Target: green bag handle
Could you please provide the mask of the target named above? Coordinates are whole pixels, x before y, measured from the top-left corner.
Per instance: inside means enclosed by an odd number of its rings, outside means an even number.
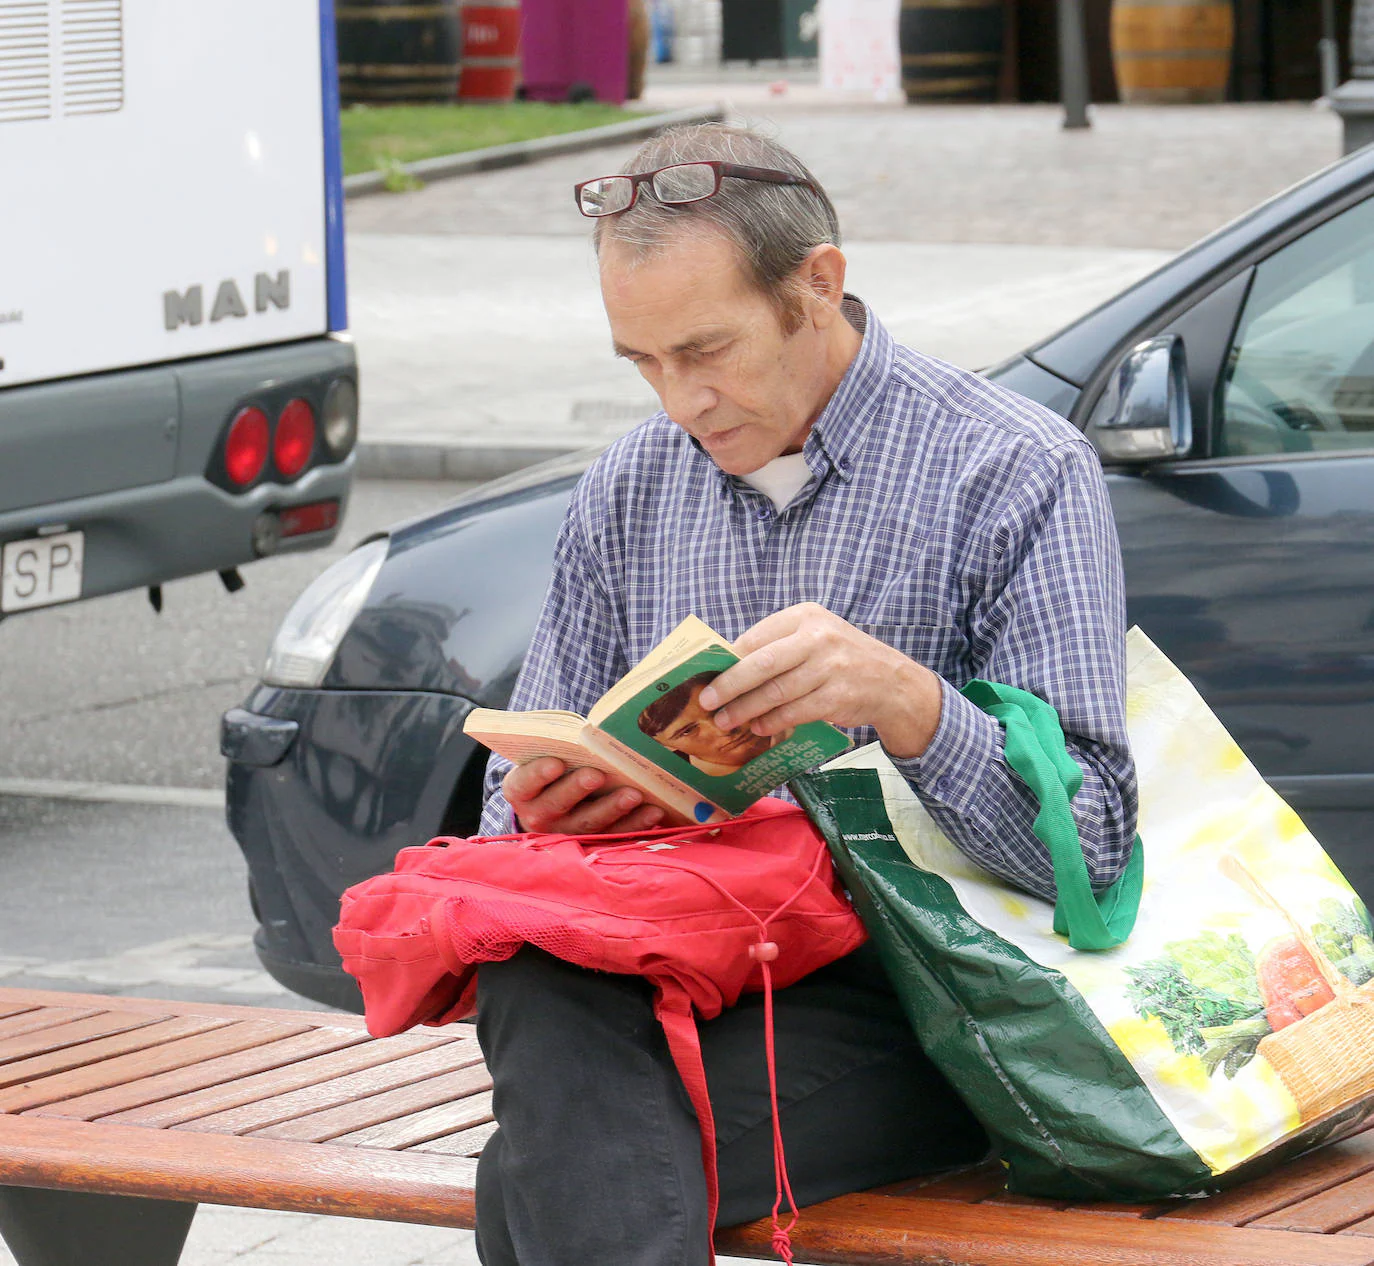
[[[1068,753],[1057,712],[1051,705],[1031,693],[1009,686],[975,678],[960,692],[1000,722],[1005,732],[1005,760],[1032,791],[1040,805],[1032,830],[1050,852],[1057,889],[1053,926],[1056,934],[1067,935],[1071,947],[1077,950],[1106,950],[1125,942],[1136,921],[1143,880],[1143,844],[1137,834],[1130,860],[1120,877],[1101,894],[1093,893],[1070,801],[1082,786],[1083,771]]]

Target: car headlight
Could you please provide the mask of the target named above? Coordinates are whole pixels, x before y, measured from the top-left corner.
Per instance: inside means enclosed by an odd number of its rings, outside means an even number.
[[[388,552],[389,540],[382,538],[364,544],[330,566],[305,589],[286,615],[271,645],[263,673],[264,683],[282,687],[315,688],[321,684],[338,648],[369,593]]]

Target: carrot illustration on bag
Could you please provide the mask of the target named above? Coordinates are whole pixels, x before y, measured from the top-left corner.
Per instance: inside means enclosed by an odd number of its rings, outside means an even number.
[[[1265,1017],[1271,1029],[1276,1031],[1310,1014],[1333,1000],[1335,995],[1314,957],[1295,936],[1271,940],[1261,951],[1256,964],[1258,987],[1265,1004]]]

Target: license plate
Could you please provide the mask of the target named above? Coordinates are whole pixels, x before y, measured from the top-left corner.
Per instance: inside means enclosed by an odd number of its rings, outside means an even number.
[[[84,532],[77,531],[10,542],[0,552],[0,614],[76,600],[81,597],[84,551]]]

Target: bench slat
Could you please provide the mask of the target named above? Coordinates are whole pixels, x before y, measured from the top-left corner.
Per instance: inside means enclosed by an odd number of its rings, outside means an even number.
[[[1251,1222],[1249,1226],[1327,1233],[1374,1215],[1374,1173],[1367,1173]]]
[[[1035,1197],[1002,1190],[987,1198],[982,1203],[1008,1206],[1053,1209],[1067,1209],[1070,1205],[1071,1201]]]
[[[1071,1204],[1067,1207],[1074,1212],[1113,1217],[1148,1218],[1156,1217],[1174,1207],[1175,1201],[1165,1200],[1146,1204],[1140,1204],[1105,1201],[1094,1202],[1090,1204]]]
[[[64,1024],[76,1020],[83,1019],[98,1013],[96,1008],[72,1006],[30,1009],[0,1020],[0,1040]]]
[[[202,1026],[206,1031],[121,1055],[0,1092],[0,1111],[13,1112],[26,1111],[44,1115],[65,1116],[63,1100],[76,1098],[89,1092],[267,1042],[301,1031],[300,1027],[267,1020],[228,1022],[198,1018],[187,1018],[180,1023]],[[153,1025],[130,1036],[149,1032]]]
[[[1000,1206],[986,1201],[976,1204],[863,1194],[841,1197],[805,1210],[792,1239],[798,1261],[866,1266],[890,1266],[898,1262],[956,1262],[963,1266],[1350,1266],[1372,1266],[1374,1244],[1357,1237],[1319,1236],[1293,1232],[1207,1226],[1158,1220],[1102,1218],[1051,1209]],[[770,1222],[762,1221],[718,1233],[716,1240],[720,1252],[770,1257]]]
[[[313,1030],[307,1032],[126,1082],[63,1102],[62,1115],[87,1120],[108,1117],[120,1112],[158,1103],[183,1092],[232,1081],[236,1078],[279,1067],[285,1064],[360,1043],[364,1039],[358,1035],[332,1030]]]
[[[164,1127],[177,1126],[326,1082],[360,1070],[394,1062],[409,1052],[431,1049],[441,1040],[407,1035],[381,1042],[356,1033],[341,1034],[333,1028],[316,1030],[316,1034],[338,1035],[357,1043],[326,1055],[318,1055],[292,1064],[270,1068],[226,1082],[111,1115],[108,1119],[122,1123]],[[224,1133],[236,1132],[226,1126]]]
[[[333,1142],[341,1145],[404,1149],[435,1140],[492,1120],[491,1092],[484,1091],[358,1130],[335,1138]]]
[[[0,987],[0,1006],[17,1005],[27,1009],[39,1008],[84,1007],[91,1011],[119,1010],[131,1012],[148,1011],[234,1020],[243,1019],[246,1012],[265,1010],[237,1004],[177,1001],[133,996],[116,996],[9,987]],[[272,1008],[269,1013],[277,1020],[309,1027],[328,1027],[367,1032],[362,1017],[338,1012],[293,1010]]]
[[[17,1111],[23,1106],[31,1106],[27,1101],[33,1083],[120,1056],[141,1052],[169,1042],[224,1027],[227,1021],[197,1017],[173,1017],[85,1043],[76,1048],[65,1048],[5,1065],[0,1067],[0,1112]]]
[[[480,1061],[480,1053],[474,1050],[467,1057],[469,1066],[306,1115],[252,1132],[254,1137],[285,1139],[307,1142],[325,1142],[358,1130],[489,1089],[492,1083],[485,1067]]]
[[[1162,1219],[1234,1225],[1243,1225],[1374,1169],[1374,1131],[1367,1131],[1291,1161],[1278,1170],[1254,1179],[1234,1189],[1204,1200],[1184,1201],[1162,1215]]]
[[[90,1124],[57,1118],[0,1116],[0,1183],[288,1211],[369,1218],[463,1228],[472,1227],[475,1160],[369,1149],[340,1148],[216,1135],[179,1134],[173,1147],[164,1131],[100,1123],[99,1146],[94,1146]]]
[[[497,1128],[495,1121],[489,1121],[481,1125],[414,1146],[410,1151],[476,1158]]]
[[[30,1003],[26,1004],[17,1002],[0,1002],[0,1018],[5,1018],[28,1011],[35,1009],[34,1004]]]
[[[398,1086],[419,1082],[469,1064],[481,1056],[474,1038],[448,1042],[340,1077],[192,1120],[177,1128],[184,1131],[244,1134],[392,1089]]]
[[[135,1015],[110,1011],[63,1024],[0,1040],[0,1065],[10,1062],[80,1044],[98,1038],[129,1031],[155,1023],[158,1018],[167,1019],[171,1016]],[[7,1084],[4,1080],[4,1070],[0,1067],[0,1085]]]
[[[1005,1171],[999,1163],[993,1162],[987,1165],[961,1170],[938,1178],[920,1177],[888,1185],[877,1189],[880,1194],[897,1195],[916,1195],[926,1199],[954,1200],[967,1203],[984,1199],[1004,1189],[1006,1178]]]

